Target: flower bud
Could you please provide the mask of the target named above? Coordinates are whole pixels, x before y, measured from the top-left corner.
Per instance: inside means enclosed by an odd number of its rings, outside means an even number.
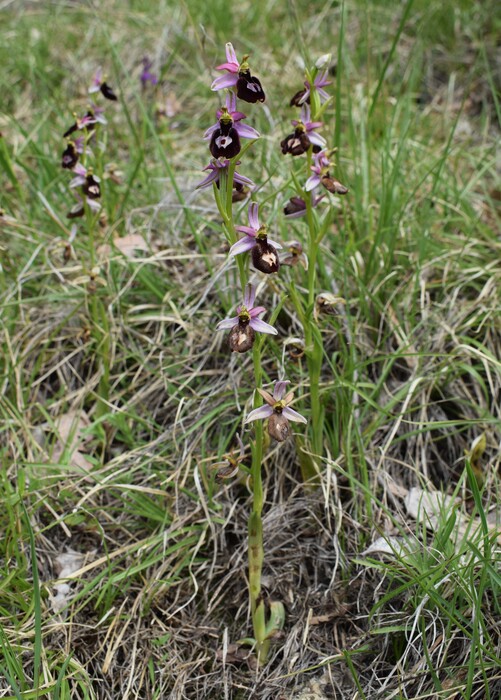
[[[315,67],[318,69],[321,69],[329,65],[332,59],[332,54],[330,53],[326,53],[319,57],[315,63]]]

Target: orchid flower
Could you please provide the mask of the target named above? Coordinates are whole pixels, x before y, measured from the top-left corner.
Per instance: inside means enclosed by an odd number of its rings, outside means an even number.
[[[259,224],[258,209],[258,204],[252,201],[249,205],[248,216],[249,226],[238,226],[234,229],[246,235],[231,246],[229,253],[231,257],[248,251],[252,251],[252,260],[255,268],[267,274],[277,272],[279,268],[279,260],[276,250],[281,249],[281,245],[267,238],[267,227]]]
[[[84,146],[84,137],[78,137],[73,141],[69,141],[66,148],[62,154],[61,167],[65,169],[73,169],[76,164],[77,164],[79,157],[83,152]]]
[[[142,58],[143,69],[139,77],[139,78],[144,89],[149,81],[152,85],[157,85],[158,81],[157,75],[149,70],[153,67],[153,62],[146,56]]]
[[[231,160],[219,158],[221,159],[213,159],[204,169],[204,171],[210,170],[208,175],[201,182],[196,185],[195,189],[203,189],[209,187],[213,182],[219,189],[221,173],[224,171],[228,174],[228,168]],[[248,178],[234,171],[233,180],[233,185],[238,191],[242,191],[245,186],[251,187],[255,187],[255,183]],[[239,165],[240,161],[236,163]]]
[[[220,121],[219,121],[225,112],[230,116],[233,122],[233,127],[241,138],[259,138],[260,134],[257,130],[250,126],[239,123],[246,118],[246,115],[236,110],[236,95],[232,92],[228,92],[226,96],[226,108],[218,109],[216,114],[218,121],[207,130],[204,135],[204,140],[210,140],[214,132],[216,132],[220,127]]]
[[[100,182],[100,178],[94,175],[91,169],[87,170],[84,166],[79,163],[77,163],[73,170],[76,175],[70,182],[70,188],[81,187],[84,194],[91,200],[99,199],[101,195]]]
[[[247,423],[257,420],[269,419],[268,424],[268,431],[271,437],[280,442],[285,441],[290,434],[289,421],[294,422],[308,423],[305,418],[289,406],[293,399],[293,392],[286,393],[288,381],[278,381],[275,385],[272,395],[263,389],[257,388],[258,391],[266,403],[266,404],[251,411],[244,422]]]
[[[292,120],[292,124],[295,128],[294,132],[286,137],[281,143],[282,153],[284,154],[289,153],[294,156],[303,154],[313,145],[313,152],[317,152],[326,146],[326,140],[319,134],[315,133],[315,129],[320,127],[324,124],[318,121],[312,122],[311,119],[310,107],[304,103],[299,120]]]
[[[117,97],[114,93],[112,88],[108,85],[104,79],[102,70],[100,68],[96,70],[93,78],[92,83],[88,90],[89,94],[95,93],[100,91],[106,99],[113,101],[117,101]]]
[[[295,218],[299,218],[306,215],[307,209],[306,203],[304,199],[298,196],[294,196],[288,201],[283,210],[286,218],[290,219]],[[320,195],[312,198],[312,207],[315,208],[325,195]]]
[[[287,253],[281,260],[281,264],[290,266],[294,266],[301,264],[306,271],[308,268],[308,259],[303,250],[302,244],[296,240],[284,243],[284,247],[287,251]]]
[[[243,303],[237,309],[237,315],[231,318],[225,319],[218,324],[215,330],[225,330],[230,329],[228,340],[231,350],[237,352],[245,352],[253,346],[256,332],[276,335],[277,331],[274,327],[258,318],[262,314],[267,310],[262,306],[254,306],[255,296],[255,288],[250,284],[245,288]]]
[[[226,45],[226,62],[216,67],[216,70],[223,70],[229,73],[219,77],[214,80],[211,86],[212,91],[217,91],[226,88],[236,88],[237,97],[249,103],[264,102],[265,95],[259,79],[251,75],[247,60],[249,55],[245,55],[241,63],[239,63],[234,49],[232,44],[228,42]]]
[[[313,86],[319,96],[320,103],[322,104],[328,100],[330,96],[323,88],[331,84],[331,81],[327,80],[328,74],[328,70],[326,69],[315,77],[313,82]],[[305,88],[297,92],[290,101],[290,106],[301,106],[305,103],[310,104],[311,86],[310,82],[307,79],[304,83]]]
[[[305,191],[311,191],[322,184],[330,193],[342,195],[347,194],[348,189],[338,181],[330,176],[330,169],[333,165],[329,159],[330,152],[324,150],[317,153],[314,157],[314,165],[310,167],[314,174],[308,178],[305,187]]]
[[[217,470],[216,477],[218,480],[222,480],[232,478],[237,475],[240,467],[240,463],[245,459],[245,447],[238,433],[237,432],[236,437],[239,449],[238,454],[235,455],[236,450],[232,449],[228,454],[224,455],[225,461],[217,463],[211,466],[211,470]]]

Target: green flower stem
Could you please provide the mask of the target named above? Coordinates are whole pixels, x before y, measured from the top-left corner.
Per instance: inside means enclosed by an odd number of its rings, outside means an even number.
[[[109,411],[110,373],[111,368],[110,363],[111,346],[109,324],[105,305],[94,289],[89,291],[89,313],[91,321],[91,331],[95,344],[100,376],[97,392],[96,418],[100,418]],[[98,214],[93,213],[85,202],[87,228],[89,247],[90,271],[92,275],[96,262],[95,251],[96,247],[95,240],[95,230]]]
[[[232,200],[233,186],[233,177],[236,165],[232,160],[228,169],[228,175],[221,173],[220,180],[220,190],[215,183],[213,188],[216,204],[224,224],[223,229],[227,240],[230,246],[237,242],[237,238],[233,218],[233,204]],[[247,276],[244,259],[240,256],[236,256],[237,263],[242,290],[244,290],[247,280]]]
[[[314,316],[314,309],[316,294],[316,267],[319,245],[321,238],[318,231],[318,222],[312,208],[312,196],[310,192],[305,192],[306,216],[309,232],[308,261],[308,302],[306,312],[304,316],[304,329],[306,349],[306,354],[310,386],[310,393],[312,444],[313,452],[321,458],[323,454],[323,438],[324,412],[320,396],[320,378],[323,354],[323,343],[321,334],[316,326]],[[309,173],[312,160],[311,148],[307,155],[307,167]]]
[[[251,478],[253,499],[252,508],[248,524],[249,589],[249,595],[255,645],[255,651],[259,664],[263,664],[266,660],[271,642],[266,625],[266,607],[261,595],[262,568],[264,559],[262,514],[263,506],[262,462],[263,446],[263,424],[258,420],[255,424],[255,438],[252,448],[252,457]],[[233,178],[237,161],[231,160],[227,173],[221,172],[219,189],[215,184],[213,190],[218,210],[223,220],[223,228],[228,242],[231,246],[238,240],[233,219]],[[262,380],[261,353],[262,339],[256,338],[253,348],[253,362],[255,386],[261,388]],[[236,256],[242,290],[244,290],[248,280],[247,268],[243,256]],[[254,401],[254,409],[262,405],[262,398],[256,391]]]
[[[262,472],[263,426],[261,421],[255,421],[255,439],[252,451],[252,466],[251,470],[252,478],[253,506],[248,525],[249,586],[249,592],[254,635],[256,643],[256,655],[260,664],[265,663],[271,641],[267,638],[265,607],[264,602],[261,597],[261,588],[262,568],[264,557],[262,522],[263,498]],[[262,381],[261,354],[261,341],[256,341],[253,348],[253,361],[256,386],[260,386]],[[254,409],[262,405],[262,398],[256,391],[254,401]]]

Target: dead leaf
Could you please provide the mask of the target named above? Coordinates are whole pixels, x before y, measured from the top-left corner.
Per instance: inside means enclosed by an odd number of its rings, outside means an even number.
[[[72,588],[69,584],[62,580],[67,578],[80,569],[86,563],[94,557],[96,550],[92,550],[86,553],[82,553],[69,549],[67,552],[59,554],[54,561],[54,570],[59,579],[53,585],[54,594],[49,593],[51,607],[54,613],[58,613],[66,607],[71,598]]]
[[[418,487],[412,487],[405,500],[407,513],[419,523],[423,524],[429,529],[435,531],[444,518],[449,516],[453,508],[456,508],[456,524],[451,533],[451,537],[459,544],[467,537],[472,540],[480,534],[482,525],[479,515],[472,518],[467,514],[459,510],[460,499],[455,499],[439,491],[426,491]],[[490,535],[495,535],[501,545],[501,532],[498,524],[501,519],[499,511],[495,509],[489,513],[487,520]]]
[[[140,234],[129,234],[122,237],[117,237],[113,239],[113,247],[122,253],[128,258],[131,259],[135,258],[136,250],[149,252],[149,246]],[[104,257],[109,257],[112,252],[112,247],[107,244],[103,244],[97,250],[98,254]]]
[[[366,556],[370,554],[386,554],[392,556],[403,556],[408,554],[407,542],[404,538],[388,536],[386,537],[378,537],[367,549],[362,552],[361,556]]]
[[[89,417],[85,411],[68,411],[68,412],[56,418],[54,423],[57,439],[52,455],[52,461],[58,462],[66,455],[67,463],[72,466],[87,471],[93,467],[82,448],[93,438],[85,432],[91,423]]]

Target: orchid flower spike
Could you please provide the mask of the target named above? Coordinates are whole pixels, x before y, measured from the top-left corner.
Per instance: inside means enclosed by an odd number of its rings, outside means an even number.
[[[258,204],[252,201],[249,205],[248,218],[250,226],[238,226],[234,229],[246,235],[238,241],[231,247],[229,252],[230,256],[234,256],[243,253],[247,251],[251,251],[253,265],[258,270],[267,274],[277,272],[279,268],[279,259],[276,251],[283,246],[268,238],[267,233],[267,226],[259,224],[258,209]]]
[[[218,77],[214,80],[211,86],[212,91],[217,91],[226,88],[232,88],[236,89],[237,97],[249,103],[264,102],[265,95],[259,79],[251,75],[248,62],[247,63],[248,55],[244,56],[242,62],[239,63],[234,49],[232,44],[228,42],[226,45],[226,62],[216,67],[216,70],[224,70],[229,74]]]
[[[245,288],[243,303],[237,309],[237,316],[221,321],[216,328],[216,330],[224,330],[231,329],[227,340],[232,351],[242,353],[251,349],[255,339],[255,332],[277,335],[277,331],[274,327],[257,318],[267,310],[262,306],[254,306],[255,296],[255,288],[250,284]]]
[[[296,422],[307,423],[307,419],[288,406],[293,401],[293,392],[286,393],[288,381],[278,381],[275,385],[272,395],[266,391],[259,388],[257,390],[264,400],[266,404],[251,411],[244,422],[247,423],[256,420],[268,419],[268,431],[271,437],[280,442],[284,441],[290,436],[291,432],[289,421]]]

